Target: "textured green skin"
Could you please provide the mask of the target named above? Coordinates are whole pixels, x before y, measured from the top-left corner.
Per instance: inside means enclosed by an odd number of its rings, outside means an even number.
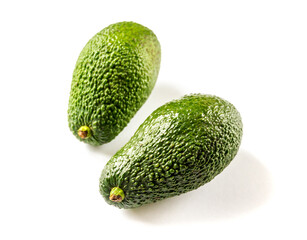
[[[131,22],[120,22],[107,27],[93,37],[86,45],[81,52],[76,64],[72,80],[68,111],[68,118],[69,126],[74,135],[81,141],[94,145],[100,145],[108,142],[115,138],[123,129],[147,99],[151,92],[155,84],[158,74],[160,65],[161,53],[160,45],[156,37],[152,31],[145,27],[139,24]],[[78,135],[78,129],[82,126],[89,126],[92,132],[92,136],[86,139],[81,139]]]
[[[152,113],[138,129],[128,143],[113,156],[106,165],[102,172],[100,180],[100,192],[107,202],[120,208],[133,208],[190,191],[199,187],[210,181],[224,169],[236,155],[240,145],[242,134],[242,121],[239,113],[232,104],[216,96],[196,94],[186,96],[163,105]],[[117,186],[124,190],[125,198],[122,202],[113,202],[109,200],[110,189]]]

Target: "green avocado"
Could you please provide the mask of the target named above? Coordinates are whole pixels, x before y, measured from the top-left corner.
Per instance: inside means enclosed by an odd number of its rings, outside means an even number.
[[[103,169],[100,179],[100,191],[107,203],[122,208],[133,208],[187,192],[198,188],[211,180],[220,173],[232,160],[236,155],[240,145],[242,134],[242,121],[239,113],[232,104],[216,96],[197,94],[185,96],[181,99],[172,101],[162,106],[153,112],[141,125],[126,145],[111,158]]]
[[[68,108],[68,116],[69,128],[78,139],[92,145],[100,145],[109,142],[119,134],[143,104],[149,96],[155,84],[158,74],[160,65],[161,53],[160,45],[158,40],[154,33],[149,29],[139,24],[132,22],[121,22],[111,25],[105,28],[94,36],[86,45],[81,52],[74,69]]]

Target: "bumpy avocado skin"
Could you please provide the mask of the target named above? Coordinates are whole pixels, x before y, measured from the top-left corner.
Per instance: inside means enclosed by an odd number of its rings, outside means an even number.
[[[151,92],[155,84],[158,74],[160,65],[161,53],[160,45],[158,40],[154,33],[149,29],[139,24],[132,22],[120,22],[107,27],[95,35],[85,46],[79,56],[74,70],[69,101],[68,116],[69,128],[78,139],[92,145],[100,145],[108,142],[115,138],[123,129],[147,99]],[[80,138],[78,134],[78,129],[82,126],[88,126],[91,131],[91,136],[84,139]]]
[[[138,129],[128,143],[113,156],[106,165],[102,172],[100,180],[100,192],[107,202],[120,208],[133,208],[187,192],[197,188],[210,181],[224,169],[236,155],[240,145],[242,134],[242,121],[239,113],[232,104],[218,97],[209,95],[193,94],[165,104],[153,112]],[[125,199],[121,202],[114,202],[109,200],[110,190],[114,187],[119,187],[124,191]]]

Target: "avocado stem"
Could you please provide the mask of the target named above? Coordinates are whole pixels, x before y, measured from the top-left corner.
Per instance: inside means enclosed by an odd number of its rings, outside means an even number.
[[[91,129],[87,126],[81,126],[78,131],[78,134],[81,139],[86,139],[90,137],[91,135]]]
[[[124,193],[122,189],[118,187],[113,187],[110,192],[109,200],[113,201],[114,202],[121,202],[123,201],[125,197]]]

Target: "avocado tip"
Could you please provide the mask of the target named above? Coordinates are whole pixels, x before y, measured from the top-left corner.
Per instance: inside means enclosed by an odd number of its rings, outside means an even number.
[[[87,126],[81,126],[78,131],[78,135],[81,139],[85,139],[90,137],[91,135],[91,131],[89,127]]]
[[[118,187],[113,187],[110,192],[109,200],[115,202],[121,202],[123,201],[125,197],[124,193],[122,189]]]
[[[114,194],[110,195],[109,199],[114,202],[121,202],[122,201],[122,197],[119,195],[112,195]]]

